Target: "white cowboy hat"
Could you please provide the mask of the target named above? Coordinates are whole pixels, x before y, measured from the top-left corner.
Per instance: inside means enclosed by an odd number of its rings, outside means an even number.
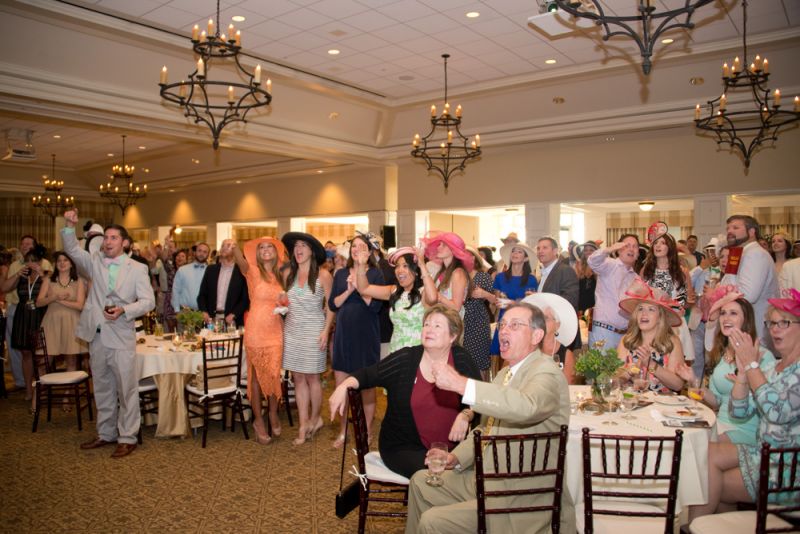
[[[512,244],[503,245],[500,249],[499,253],[504,264],[509,268],[511,267],[511,262],[510,258],[513,248],[523,249],[528,257],[528,260],[532,273],[535,273],[538,265],[538,259],[535,251],[527,245],[523,243],[514,243]]]
[[[534,293],[525,297],[522,301],[537,307],[543,311],[546,308],[551,308],[557,317],[558,321],[560,325],[556,334],[556,338],[561,345],[568,346],[572,343],[576,336],[578,327],[577,314],[572,305],[565,299],[558,295],[550,293]]]

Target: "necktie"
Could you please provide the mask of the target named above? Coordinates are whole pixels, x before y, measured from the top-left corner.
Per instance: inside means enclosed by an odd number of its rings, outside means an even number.
[[[195,269],[200,268],[205,268],[206,266],[206,264],[198,263],[194,263],[194,267]]]
[[[492,429],[498,421],[494,416],[488,416],[483,435],[489,436]],[[509,368],[503,379],[502,384],[503,387],[507,386],[511,380],[513,375],[510,368]],[[483,443],[483,449],[485,450],[486,446],[488,445],[488,441]]]

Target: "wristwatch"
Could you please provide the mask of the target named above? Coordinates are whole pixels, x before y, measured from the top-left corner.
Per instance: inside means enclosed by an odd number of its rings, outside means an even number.
[[[759,364],[757,361],[753,361],[746,365],[745,367],[745,371],[747,371],[760,368]]]

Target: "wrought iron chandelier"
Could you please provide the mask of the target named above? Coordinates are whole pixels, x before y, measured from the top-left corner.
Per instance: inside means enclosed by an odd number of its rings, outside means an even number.
[[[748,65],[747,52],[747,0],[743,0],[743,49],[742,60],[737,56],[731,65],[724,63],[722,69],[723,92],[721,96],[707,102],[709,115],[701,119],[701,105],[697,104],[695,110],[695,125],[700,130],[712,132],[716,138],[718,145],[729,145],[731,150],[738,149],[743,156],[745,168],[749,168],[751,158],[765,143],[777,141],[779,130],[784,127],[800,120],[800,97],[794,96],[793,110],[781,109],[782,97],[779,88],[772,92],[767,86],[770,73],[768,58],[757,55]],[[730,95],[737,92],[749,93],[750,99],[734,100]]]
[[[196,63],[196,70],[189,75],[187,80],[167,84],[167,66],[162,67],[159,84],[161,97],[180,106],[184,111],[185,116],[193,119],[196,124],[204,123],[212,132],[214,149],[218,148],[221,131],[229,124],[235,122],[246,122],[246,116],[251,109],[269,105],[272,99],[271,92],[271,80],[267,79],[264,90],[261,83],[262,75],[261,65],[257,65],[252,75],[241,65],[239,55],[241,48],[241,31],[235,29],[232,23],[228,28],[228,35],[221,34],[219,24],[215,27],[214,20],[209,18],[207,31],[200,32],[199,26],[195,24],[192,33],[193,52],[199,56]],[[216,81],[209,79],[212,58],[233,58],[238,70],[234,71],[239,80]],[[220,2],[217,0],[217,22],[220,22],[219,10]]]
[[[444,106],[441,115],[437,116],[436,105],[431,105],[431,129],[427,136],[420,137],[419,133],[415,134],[412,144],[413,148],[411,155],[416,158],[421,158],[427,165],[428,171],[436,171],[442,177],[446,193],[448,188],[451,175],[456,171],[463,172],[467,162],[481,155],[480,137],[477,133],[471,141],[461,133],[460,128],[462,113],[462,107],[458,104],[453,115],[451,112],[447,94],[447,61],[450,55],[443,53],[444,67]],[[441,128],[441,134],[437,137],[437,128]]]
[[[43,176],[43,183],[45,191],[44,197],[43,195],[32,196],[32,203],[35,208],[41,209],[54,220],[57,216],[65,211],[74,207],[74,196],[62,196],[61,192],[64,186],[64,182],[60,180],[56,180],[55,171],[55,154],[52,154],[52,171],[49,177],[47,175]],[[53,198],[48,194],[53,194]]]
[[[649,75],[652,65],[651,60],[654,46],[664,32],[677,29],[692,29],[695,25],[690,21],[695,10],[713,2],[715,0],[683,0],[682,6],[656,13],[655,0],[638,0],[637,13],[619,16],[606,14],[602,1],[596,0],[554,0],[558,8],[573,16],[585,18],[593,21],[604,30],[603,40],[606,41],[615,36],[626,36],[632,38],[639,48],[642,58],[642,69],[645,75]]]
[[[126,164],[125,159],[125,143],[126,135],[122,135],[123,148],[122,157],[122,164],[117,164],[112,167],[112,171],[111,180],[104,185],[99,186],[100,192],[100,196],[120,208],[124,217],[128,208],[136,204],[138,200],[145,198],[147,194],[147,185],[138,186],[133,183],[133,177],[135,170],[134,166]]]

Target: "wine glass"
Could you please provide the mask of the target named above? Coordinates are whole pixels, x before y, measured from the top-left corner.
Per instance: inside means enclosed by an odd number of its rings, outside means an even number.
[[[443,485],[443,480],[440,475],[446,467],[448,454],[448,445],[443,442],[432,442],[430,448],[430,453],[428,457],[428,476],[425,483],[433,487],[439,487]]]
[[[182,342],[181,336],[176,333],[172,338],[172,342],[175,348],[179,348]]]

